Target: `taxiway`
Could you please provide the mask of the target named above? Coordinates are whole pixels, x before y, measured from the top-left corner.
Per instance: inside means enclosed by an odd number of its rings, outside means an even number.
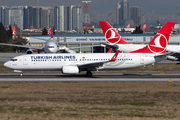
[[[96,73],[91,76],[93,77],[87,77],[86,74],[71,75],[57,74],[59,73],[45,74],[46,73],[39,74],[27,73],[20,77],[19,74],[15,73],[9,73],[7,74],[0,74],[0,82],[172,82],[170,81],[176,82],[180,82],[180,75],[178,74],[137,74],[131,74],[113,73]]]

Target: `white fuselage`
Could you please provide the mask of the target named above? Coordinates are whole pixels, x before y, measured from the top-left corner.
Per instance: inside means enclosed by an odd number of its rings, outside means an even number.
[[[115,44],[119,46],[119,48],[118,48],[121,52],[125,52],[126,53],[140,49],[146,46],[145,44]],[[167,50],[165,51],[180,51],[180,45],[167,45]]]
[[[115,44],[118,45],[118,49],[122,52],[125,53],[129,53],[129,52],[137,50],[142,48],[146,46],[145,44]],[[180,45],[167,45],[167,47],[166,51],[171,51],[176,53],[177,51],[177,53],[180,52]],[[174,54],[172,55],[167,56],[167,60],[178,61],[180,61],[179,55]]]
[[[15,57],[9,61],[8,61],[3,65],[8,68],[21,71],[36,70],[38,71],[43,70],[61,70],[65,66],[75,66],[80,70],[78,71],[82,71],[91,70],[89,71],[98,70],[106,70],[121,69],[125,69],[139,67],[157,62],[164,60],[166,56],[155,57],[155,54],[131,53],[119,53],[116,60],[117,61],[111,62],[108,61],[113,57],[114,53],[88,53],[84,54],[40,54],[24,55]],[[95,67],[97,69],[92,69],[91,65],[92,66],[97,63],[105,62],[106,60],[106,62],[99,66]],[[90,65],[89,67],[87,66]]]

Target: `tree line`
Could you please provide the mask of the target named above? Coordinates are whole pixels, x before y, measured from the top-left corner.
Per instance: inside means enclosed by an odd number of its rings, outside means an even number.
[[[9,25],[9,29],[7,31],[2,23],[1,22],[0,25],[0,43],[3,43],[16,44],[22,45],[26,43],[26,40],[19,37],[18,37],[14,39],[13,40],[12,36],[13,38],[12,29],[11,25]],[[24,48],[20,48],[11,46],[0,45],[0,52],[12,52],[14,51],[21,50]]]

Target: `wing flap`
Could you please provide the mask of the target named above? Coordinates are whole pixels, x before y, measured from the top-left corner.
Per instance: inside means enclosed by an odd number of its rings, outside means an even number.
[[[41,50],[43,49],[40,47],[36,47],[24,45],[19,45],[13,44],[1,43],[0,44],[1,45],[5,45],[17,47],[29,48]]]

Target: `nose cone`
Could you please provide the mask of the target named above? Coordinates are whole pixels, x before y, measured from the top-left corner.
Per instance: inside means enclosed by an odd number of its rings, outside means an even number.
[[[56,53],[58,51],[57,44],[54,42],[50,42],[46,43],[44,51],[47,53]]]
[[[10,68],[10,64],[11,65],[9,61],[7,62],[5,62],[4,65],[5,67]]]
[[[56,53],[58,50],[56,44],[53,49],[52,47],[50,50],[51,53]]]

